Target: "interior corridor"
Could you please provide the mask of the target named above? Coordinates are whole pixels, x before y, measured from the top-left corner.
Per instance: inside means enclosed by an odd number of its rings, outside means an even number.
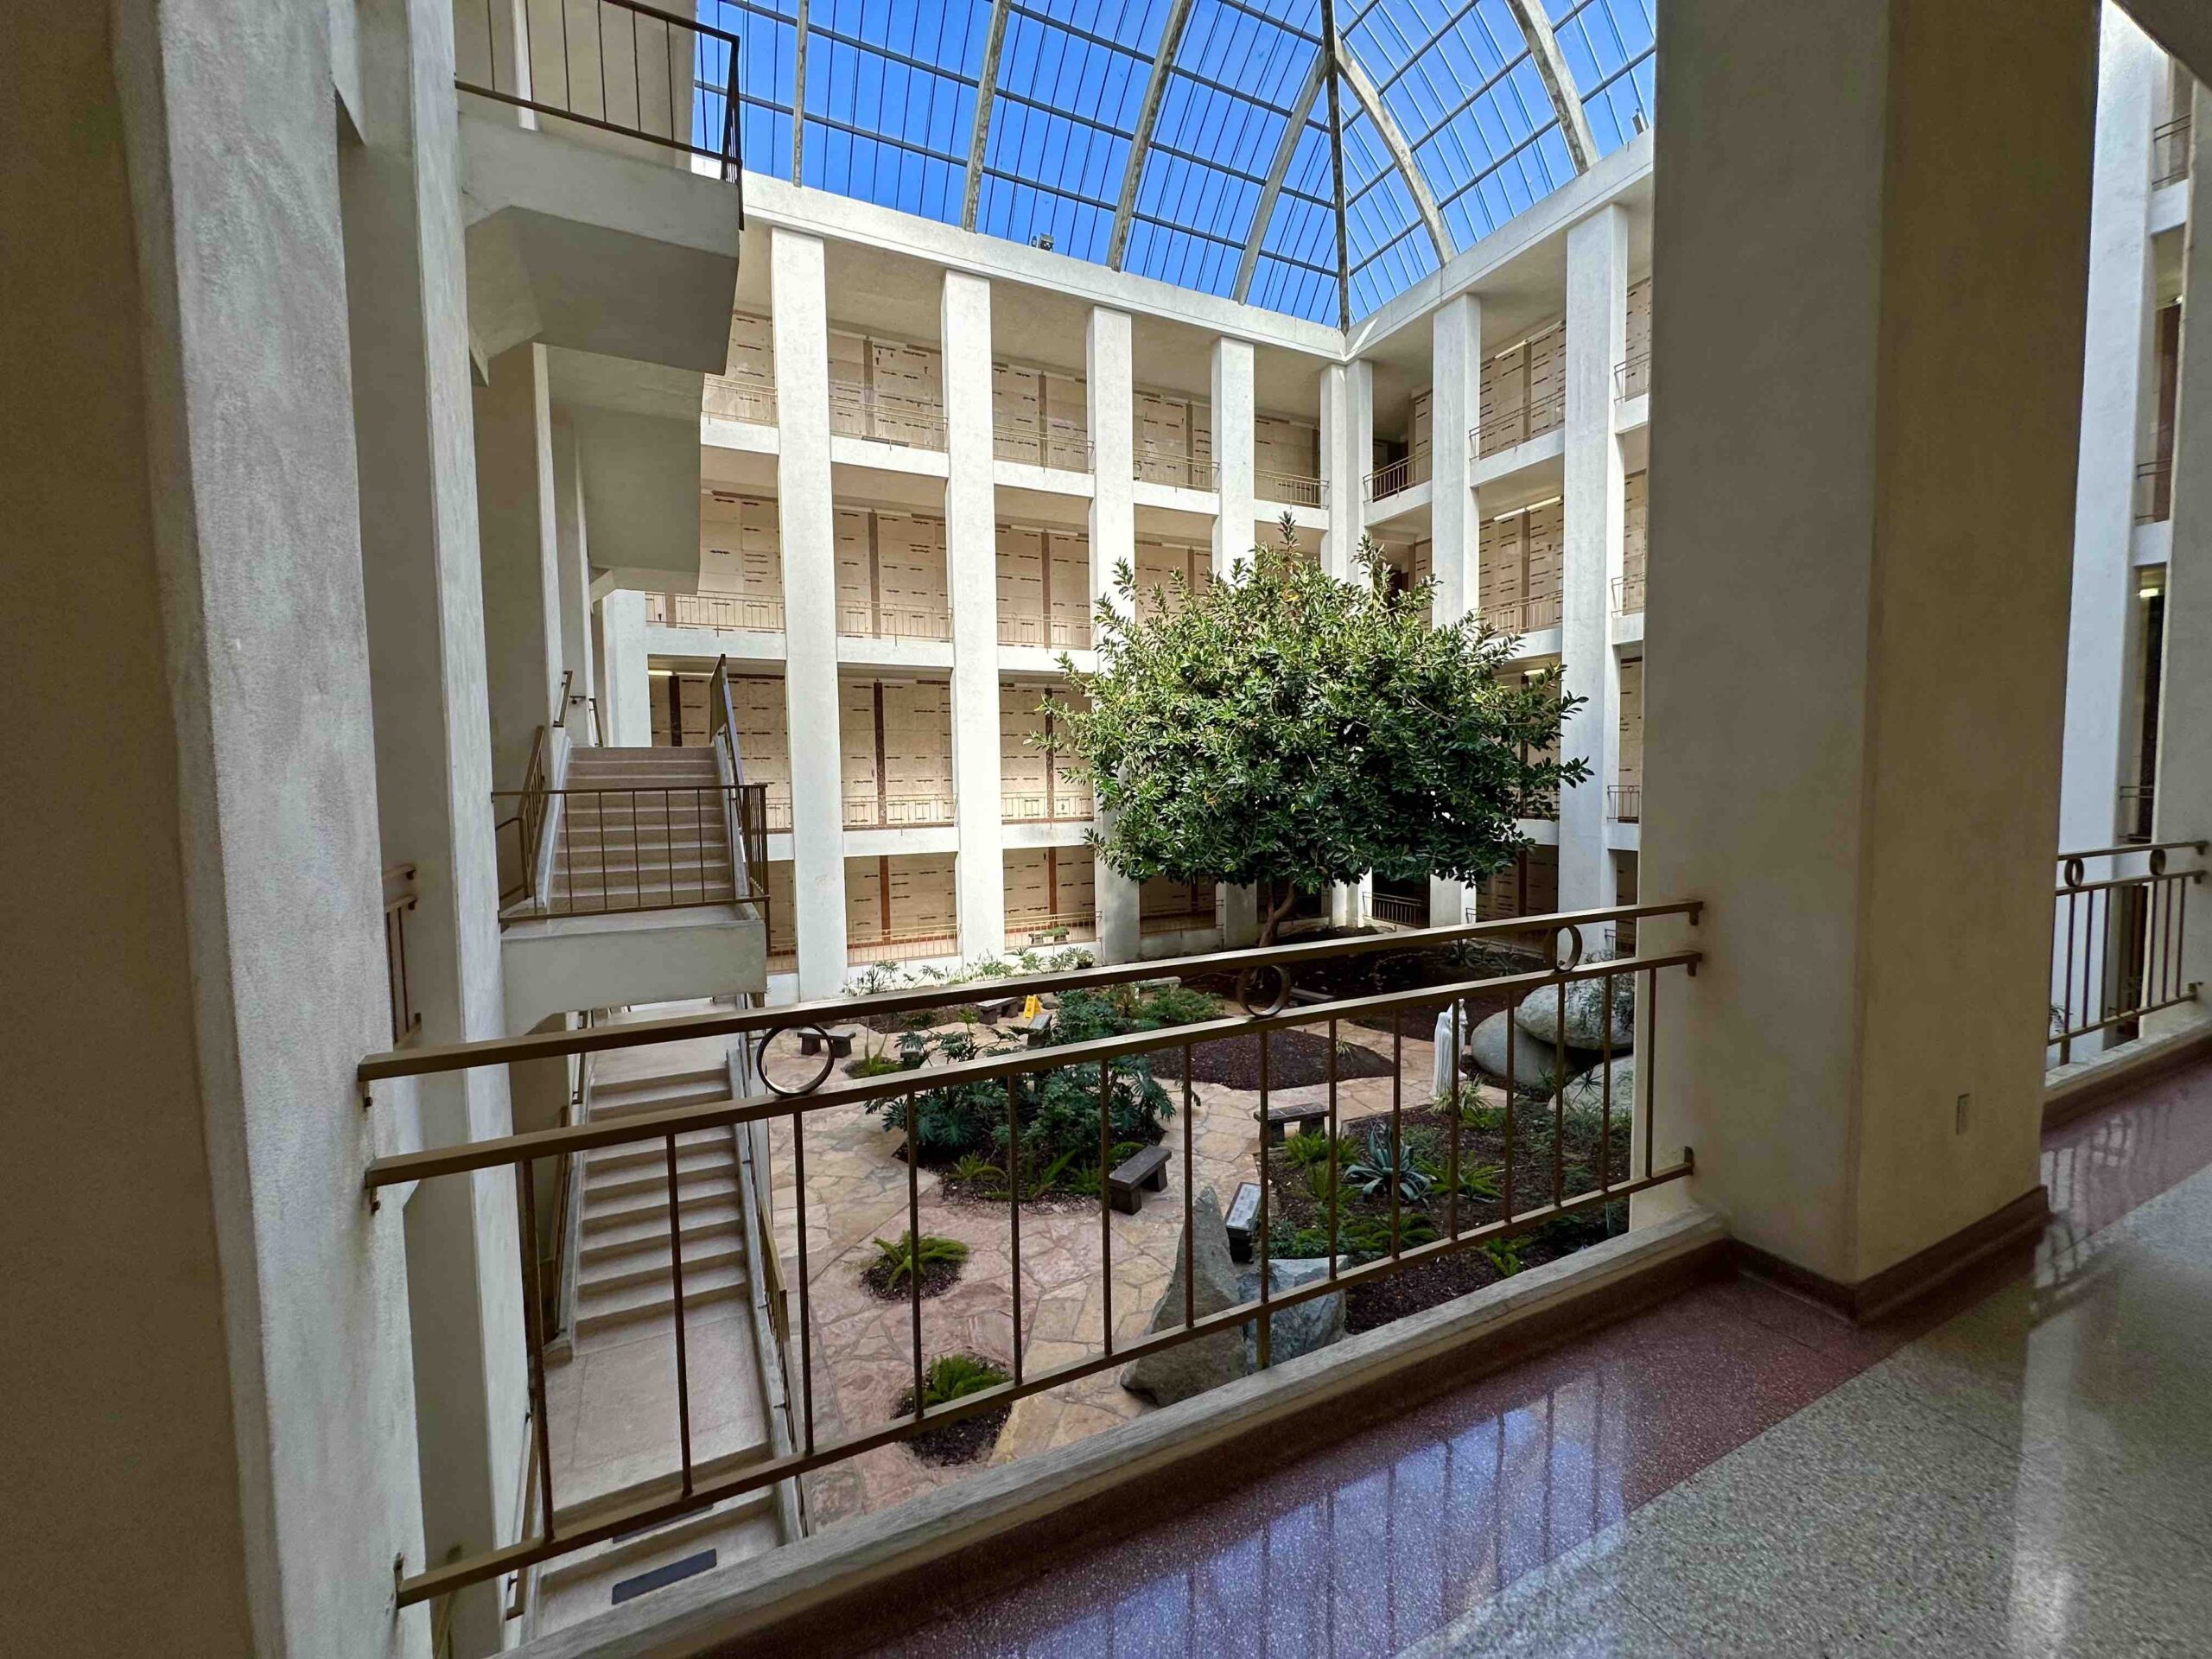
[[[2199,1064],[2045,1136],[2043,1165],[2054,1215],[2033,1256],[1993,1265],[1895,1321],[1865,1330],[1749,1277],[1712,1284],[1408,1413],[975,1605],[947,1606],[880,1656],[1205,1656],[1872,1654],[2054,1656],[2201,1653],[2211,1623],[2212,1438],[2212,1064]]]

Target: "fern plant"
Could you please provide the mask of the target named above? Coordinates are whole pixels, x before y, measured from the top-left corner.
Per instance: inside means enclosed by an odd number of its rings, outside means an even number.
[[[922,1402],[925,1408],[939,1408],[968,1395],[1005,1383],[1010,1378],[1006,1371],[974,1354],[955,1353],[941,1357],[931,1362],[925,1372]]]
[[[875,1265],[878,1274],[888,1287],[895,1287],[934,1265],[964,1262],[969,1254],[969,1247],[958,1240],[924,1233],[918,1242],[910,1231],[894,1242],[877,1237],[874,1242],[880,1255]]]
[[[1005,1172],[989,1159],[976,1154],[969,1154],[958,1158],[952,1171],[955,1179],[968,1184],[978,1185],[1003,1185]]]
[[[1494,1239],[1486,1242],[1479,1247],[1480,1251],[1497,1270],[1502,1277],[1509,1278],[1518,1274],[1524,1267],[1516,1241]]]

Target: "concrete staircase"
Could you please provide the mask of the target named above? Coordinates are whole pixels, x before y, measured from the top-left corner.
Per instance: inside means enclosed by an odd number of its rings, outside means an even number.
[[[555,1487],[562,1521],[676,1490],[677,1453],[668,1141],[659,1138],[583,1154],[578,1179],[569,1356],[547,1379],[556,1441]],[[677,1135],[674,1226],[681,1243],[695,1466],[702,1479],[733,1471],[772,1455],[772,1338],[756,1307],[738,1133],[721,1128]],[[620,1536],[547,1563],[534,1572],[527,1636],[558,1630],[705,1569],[728,1566],[777,1547],[798,1530],[791,1494],[774,1485],[657,1527]],[[594,1059],[586,1119],[593,1123],[731,1097],[726,1038],[600,1053]],[[707,1001],[642,1007],[614,1014],[616,1023],[712,1010]]]
[[[582,747],[572,750],[568,763],[547,908],[555,914],[732,903],[736,893],[721,782],[712,747]]]

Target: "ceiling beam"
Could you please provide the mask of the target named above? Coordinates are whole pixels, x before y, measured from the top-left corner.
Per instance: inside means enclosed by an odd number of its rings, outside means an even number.
[[[1404,179],[1418,213],[1433,245],[1440,264],[1449,260],[1456,251],[1432,193],[1401,127],[1382,102],[1375,83],[1339,33],[1335,38],[1335,57],[1344,82],[1366,113],[1389,156]]]
[[[1286,176],[1306,130],[1312,107],[1321,90],[1327,57],[1317,48],[1309,76],[1293,104],[1293,112],[1283,131],[1257,204],[1232,294],[1237,302],[1244,302],[1255,271],[1263,240]]]
[[[994,0],[977,86],[977,95],[966,175],[961,225],[963,229],[973,230],[976,224],[984,165],[1009,0]]]
[[[1191,0],[1172,0],[1132,141],[1109,243],[1108,264],[1111,270],[1122,270],[1140,181],[1169,73],[1191,10]]]
[[[1564,142],[1577,173],[1586,172],[1599,156],[1571,68],[1565,59],[1554,29],[1540,4],[1530,5],[1528,0],[1508,0],[1527,41],[1529,54],[1553,105]]]
[[[804,184],[803,163],[804,139],[806,99],[806,64],[808,34],[808,0],[797,0],[794,52],[794,75],[792,96],[792,130],[791,168],[791,182],[795,185]]]

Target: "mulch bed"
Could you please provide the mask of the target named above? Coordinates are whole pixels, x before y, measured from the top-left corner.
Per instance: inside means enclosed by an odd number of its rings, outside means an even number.
[[[1440,1304],[1505,1277],[1491,1258],[1471,1246],[1353,1287],[1347,1294],[1347,1327],[1355,1333]],[[1515,1209],[1523,1211],[1550,1201],[1554,1179],[1550,1109],[1533,1103],[1515,1110]],[[1606,1207],[1542,1225],[1513,1241],[1522,1268],[1539,1265],[1600,1241],[1625,1224],[1624,1215],[1608,1224]],[[1268,1159],[1271,1222],[1297,1228],[1326,1228],[1326,1204],[1310,1192],[1305,1170],[1293,1162],[1286,1148],[1270,1147]],[[1593,1184],[1598,1135],[1569,1127],[1564,1150],[1569,1197]],[[1459,1166],[1504,1162],[1503,1128],[1471,1128],[1460,1124]],[[1370,1216],[1388,1221],[1390,1207],[1387,1193],[1372,1199],[1340,1191],[1340,1227]],[[1502,1202],[1460,1197],[1458,1224],[1463,1231],[1497,1220],[1503,1212]],[[1450,1120],[1441,1110],[1404,1111],[1401,1119],[1402,1141],[1425,1129],[1446,1136]],[[1441,1232],[1449,1221],[1449,1201],[1440,1191],[1421,1206],[1401,1203],[1401,1226],[1415,1216],[1425,1217]],[[1624,1126],[1613,1131],[1610,1161],[1614,1179],[1626,1179],[1630,1162],[1629,1132]],[[1340,1133],[1363,1138],[1378,1129],[1387,1135],[1390,1116],[1380,1113],[1338,1125]],[[1577,1166],[1592,1173],[1587,1179],[1576,1179]]]
[[[1322,1031],[1294,1029],[1275,1032],[1269,1036],[1268,1082],[1271,1090],[1325,1084],[1329,1076],[1330,1041]],[[1215,1039],[1192,1047],[1192,1079],[1250,1090],[1260,1087],[1260,1038],[1256,1035]],[[1358,1044],[1344,1044],[1338,1054],[1337,1076],[1341,1080],[1390,1075],[1389,1058]],[[1154,1051],[1147,1055],[1155,1078],[1180,1080],[1185,1048],[1177,1046]]]
[[[988,1456],[1010,1416],[1010,1406],[971,1416],[938,1428],[925,1430],[904,1442],[911,1452],[920,1461],[935,1465],[964,1465],[980,1460]],[[901,1414],[912,1411],[912,1390],[900,1401],[898,1409]]]
[[[862,1285],[880,1300],[911,1300],[912,1288],[902,1274],[897,1284],[891,1283],[891,1268],[880,1261],[863,1270],[860,1276]],[[942,1294],[960,1280],[963,1262],[940,1261],[925,1263],[920,1274],[922,1298],[925,1300]]]
[[[992,1207],[1003,1211],[1008,1204],[1008,1191],[1002,1182],[971,1182],[960,1179],[947,1170],[940,1171],[939,1197],[947,1203],[965,1207]],[[1086,1209],[1095,1211],[1102,1201],[1096,1194],[1077,1194],[1058,1188],[1041,1198],[1024,1191],[1020,1207],[1046,1212]]]
[[[1540,952],[1516,950],[1489,944],[1473,943],[1379,950],[1299,964],[1293,979],[1300,995],[1317,995],[1331,1001],[1389,994],[1527,971],[1543,964]],[[1432,1007],[1403,1008],[1396,1014],[1408,1036],[1427,1037],[1442,1000]],[[1235,995],[1235,975],[1219,974],[1193,978],[1190,984],[1232,1001]],[[1394,1016],[1386,1012],[1354,1021],[1370,1030],[1389,1032]],[[1503,998],[1470,998],[1478,1019],[1505,1007]],[[1261,972],[1253,988],[1255,996],[1271,996],[1277,988],[1274,975]],[[1349,939],[1367,937],[1362,933],[1340,931],[1300,936],[1299,944],[1328,938]]]

